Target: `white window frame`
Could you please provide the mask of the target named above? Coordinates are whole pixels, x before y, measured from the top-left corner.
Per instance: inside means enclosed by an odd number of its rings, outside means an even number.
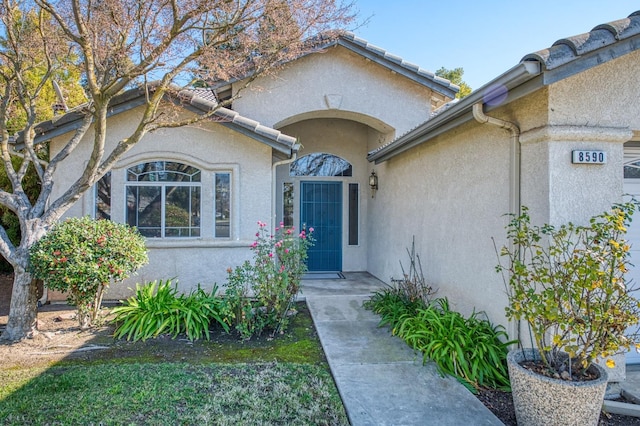
[[[160,187],[161,194],[160,211],[160,237],[146,236],[146,238],[157,239],[195,239],[202,238],[202,223],[199,224],[199,235],[195,236],[166,236],[166,187],[180,187],[199,188],[200,192],[198,210],[200,220],[202,220],[203,188],[202,176],[203,172],[201,168],[187,163],[170,159],[164,159],[160,160],[150,160],[139,162],[129,166],[124,169],[124,203],[125,213],[124,222],[128,224],[127,217],[128,212],[127,209],[128,187]],[[192,167],[196,169],[200,172],[200,181],[194,182],[166,181],[131,181],[127,180],[129,169],[145,163],[152,163],[154,162],[167,162],[176,163]],[[192,213],[190,210],[189,214],[191,217]]]
[[[213,237],[216,239],[231,239],[233,234],[235,210],[234,201],[234,173],[230,170],[213,170],[212,188],[213,216]],[[229,215],[228,219],[229,223],[229,233],[225,236],[220,236],[216,235],[217,221],[216,215],[217,215],[217,194],[216,182],[218,175],[227,175],[229,182]]]

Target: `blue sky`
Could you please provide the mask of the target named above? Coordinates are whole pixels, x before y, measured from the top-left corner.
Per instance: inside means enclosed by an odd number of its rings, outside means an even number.
[[[505,1],[495,0],[455,1],[405,0],[356,0],[355,5],[359,12],[359,22],[369,20],[353,30],[356,35],[375,45],[433,72],[443,66],[449,69],[459,67],[464,69],[463,79],[475,90],[517,64],[524,55],[550,46],[558,39],[587,32],[597,25],[626,17],[640,8],[640,1],[622,0],[533,0],[527,1],[517,0]]]

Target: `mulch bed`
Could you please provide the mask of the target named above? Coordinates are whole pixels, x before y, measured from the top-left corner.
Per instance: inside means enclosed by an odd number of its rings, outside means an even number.
[[[516,417],[511,393],[497,390],[483,389],[475,396],[507,426],[517,426]],[[599,421],[598,426],[640,426],[640,418],[629,416],[625,416],[613,414],[602,413]],[[632,403],[619,397],[616,401]]]

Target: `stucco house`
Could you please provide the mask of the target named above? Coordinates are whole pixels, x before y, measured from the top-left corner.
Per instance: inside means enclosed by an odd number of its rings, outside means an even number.
[[[108,297],[121,298],[133,282],[177,277],[183,289],[199,284],[224,283],[226,268],[247,259],[258,220],[297,226],[304,223],[315,228],[319,244],[310,255],[309,268],[313,271],[366,271],[386,282],[400,273],[399,266],[414,235],[426,278],[458,311],[484,310],[493,322],[505,324],[504,311],[506,300],[503,283],[493,268],[497,261],[492,238],[500,246],[504,242],[506,213],[518,211],[520,205],[528,205],[534,223],[584,222],[622,199],[623,192],[640,195],[640,35],[640,11],[623,19],[598,26],[584,34],[559,40],[549,48],[524,56],[520,62],[462,100],[453,101],[456,86],[350,34],[288,64],[276,79],[258,79],[230,108],[219,111],[218,119],[195,127],[162,130],[149,135],[123,159],[104,185],[73,208],[70,215],[107,214],[114,220],[136,224],[147,235],[151,261],[133,280],[111,289]],[[112,139],[124,134],[145,93],[131,91],[109,119]],[[203,110],[235,90],[234,81],[216,87],[212,97],[200,91],[183,93],[185,108]],[[73,118],[66,116],[51,124],[41,137],[52,140],[52,150],[57,150],[56,139],[73,127]],[[179,204],[194,218],[187,227],[172,226],[167,214]],[[162,199],[166,220],[144,218],[145,200]],[[56,177],[62,183],[73,180],[73,164],[88,154],[79,152]],[[640,225],[636,223],[629,234],[635,248],[640,251]],[[595,156],[595,161],[580,161],[578,150]],[[372,171],[377,179],[377,189],[369,188]],[[631,274],[640,278],[640,266]],[[640,265],[640,257],[634,252],[635,264]]]
[[[335,40],[328,41],[317,50],[288,64],[276,78],[259,78],[230,107],[218,110],[214,119],[194,126],[156,131],[144,137],[96,187],[69,211],[69,215],[94,215],[137,226],[148,242],[150,262],[133,279],[109,289],[108,298],[123,298],[134,283],[176,277],[182,290],[187,290],[199,283],[206,286],[225,283],[227,268],[235,266],[251,256],[249,246],[255,238],[258,220],[277,225],[281,220],[299,229],[302,223],[315,228],[317,243],[309,255],[309,270],[314,271],[366,271],[369,257],[368,216],[373,202],[369,190],[370,165],[366,153],[390,142],[430,116],[433,110],[454,98],[458,88],[450,82],[392,55],[347,33]],[[109,140],[113,143],[131,132],[149,88],[128,90],[116,99],[108,122]],[[221,84],[212,90],[182,90],[168,107],[177,102],[185,115],[208,111],[245,83],[241,81]],[[56,153],[79,123],[80,115],[70,112],[40,126],[39,140],[51,140],[51,151]],[[86,162],[90,151],[90,142],[75,151],[56,176],[57,192],[77,179],[78,168],[72,165]]]

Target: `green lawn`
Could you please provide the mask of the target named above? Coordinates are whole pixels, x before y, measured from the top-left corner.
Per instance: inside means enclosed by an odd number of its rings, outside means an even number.
[[[102,345],[109,344],[111,349],[87,353],[92,359],[69,357],[55,364],[31,368],[3,369],[0,361],[0,425],[348,425],[348,421],[307,310],[303,306],[285,334],[272,339],[265,336],[245,342],[220,333],[210,342],[197,341],[192,344],[163,338],[144,342],[115,341],[106,335],[94,341]]]
[[[341,402],[329,373],[325,367],[311,364],[272,363],[266,364],[224,364],[150,363],[118,364],[103,364],[64,366],[41,369],[9,371],[0,389],[0,423],[4,425],[46,424],[67,425],[91,424],[110,425],[135,424],[164,425],[256,425],[260,424],[305,425],[331,425],[348,424]]]

